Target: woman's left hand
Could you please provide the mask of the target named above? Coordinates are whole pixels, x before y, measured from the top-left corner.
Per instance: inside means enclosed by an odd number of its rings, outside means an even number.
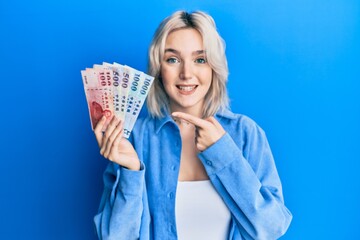
[[[196,139],[195,137],[196,146],[199,151],[203,151],[205,150],[220,139],[226,133],[225,131],[218,121],[212,116],[205,119],[202,119],[186,113],[180,112],[173,112],[171,116],[182,119],[194,125],[196,130]]]

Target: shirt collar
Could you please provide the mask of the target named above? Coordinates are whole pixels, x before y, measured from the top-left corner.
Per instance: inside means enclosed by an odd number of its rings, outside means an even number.
[[[164,117],[159,118],[155,117],[155,131],[157,135],[161,129],[165,124],[169,122],[173,122],[175,125],[175,123],[173,119],[170,114],[166,111],[164,112],[162,113],[164,113]]]
[[[236,115],[237,114],[234,114],[231,110],[227,108],[222,108],[224,109],[221,109],[214,115],[218,118],[225,118],[233,120],[237,118]]]
[[[166,111],[164,113],[164,117],[160,118],[155,118],[155,131],[157,135],[161,129],[166,123],[171,122],[175,124],[174,120],[173,119],[170,114]],[[215,117],[219,120],[223,118],[232,119],[236,119],[236,115],[228,109],[226,108],[224,109],[220,109],[215,115]]]

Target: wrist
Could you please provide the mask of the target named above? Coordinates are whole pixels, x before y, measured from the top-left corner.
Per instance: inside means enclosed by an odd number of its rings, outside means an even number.
[[[137,171],[141,170],[140,169],[141,163],[140,165],[140,160],[138,159],[130,159],[126,165],[127,166],[123,166],[126,168],[130,170]]]

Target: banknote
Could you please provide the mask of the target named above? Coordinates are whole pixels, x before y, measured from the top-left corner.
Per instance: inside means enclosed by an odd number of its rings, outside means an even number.
[[[125,65],[125,66],[114,62],[113,64],[104,62],[101,64],[94,64],[92,68],[87,68],[81,71],[82,78],[89,111],[92,129],[94,129],[101,118],[105,115],[107,120],[102,130],[105,131],[110,121],[114,115],[119,119],[123,121],[124,131],[123,136],[127,138],[129,137],[145,101],[149,90],[152,84],[154,78],[140,71]]]
[[[104,130],[109,123],[113,115],[113,101],[111,83],[106,79],[105,74],[94,69],[89,69],[81,71],[86,96],[91,123],[92,128],[94,128],[102,117],[102,116],[106,116],[106,121],[104,126]]]
[[[128,96],[129,86],[129,81],[130,81],[133,74],[130,70],[124,67],[124,66],[117,63],[113,63],[114,67],[119,68],[122,74],[120,76],[121,80],[120,84],[118,88],[120,101],[119,102],[119,111],[118,116],[120,120],[121,118],[124,122],[126,121],[125,117],[127,100]]]
[[[131,136],[130,135],[131,131],[134,126],[134,125],[142,107],[145,101],[146,97],[154,79],[153,77],[146,74],[142,72],[138,72],[135,76],[133,82],[132,80],[132,84],[131,88],[133,91],[133,97],[132,97],[128,99],[127,112],[126,119],[128,120],[125,122],[124,133],[125,137]]]
[[[112,85],[113,103],[114,115],[119,119],[123,121],[124,121],[125,115],[121,110],[120,105],[122,92],[126,91],[127,90],[122,90],[121,82],[123,78],[123,70],[121,67],[117,67],[112,64],[104,62],[103,61],[103,65],[99,65],[107,69],[108,69],[113,73],[111,74],[112,80]]]
[[[130,122],[134,116],[133,117],[133,110],[135,103],[136,102],[138,93],[140,88],[139,87],[140,81],[142,76],[142,72],[136,70],[128,66],[124,66],[124,68],[133,73],[133,74],[129,76],[131,77],[130,82],[130,86],[129,86],[127,99],[125,111],[125,121],[126,119],[124,126],[124,135],[126,136],[130,135],[131,129],[129,128]]]

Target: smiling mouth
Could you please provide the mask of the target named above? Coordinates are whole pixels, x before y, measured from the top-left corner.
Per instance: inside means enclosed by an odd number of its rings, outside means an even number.
[[[177,88],[183,92],[190,92],[194,90],[196,88],[197,88],[198,85],[176,85]]]

